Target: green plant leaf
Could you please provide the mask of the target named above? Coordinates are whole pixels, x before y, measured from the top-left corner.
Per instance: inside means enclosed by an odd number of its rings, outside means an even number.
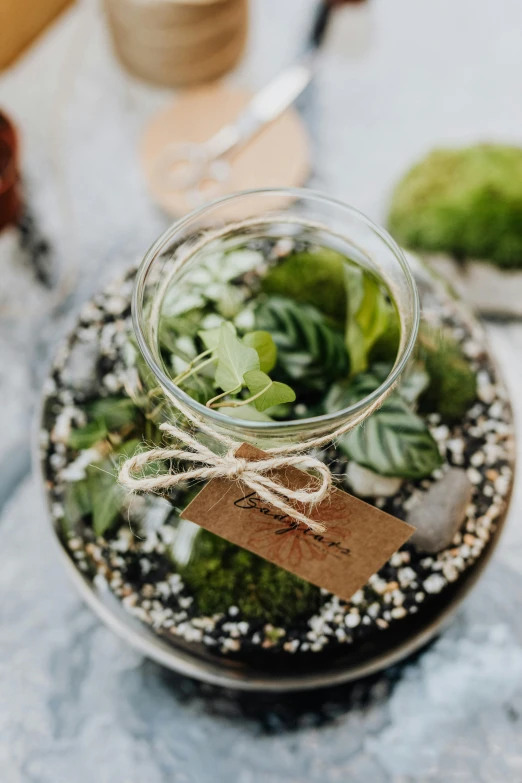
[[[64,509],[65,515],[69,528],[73,528],[85,517],[91,513],[92,509],[92,505],[88,482],[85,478],[76,482],[69,482],[65,484],[64,497]]]
[[[118,482],[119,465],[121,460],[132,457],[136,452],[140,443],[139,439],[131,439],[121,444],[109,457],[97,464],[87,467],[87,477],[86,482],[89,495],[89,501],[92,514],[92,525],[96,536],[103,536],[111,527],[116,519],[120,515],[128,493]],[[154,465],[147,465],[144,469],[144,473],[154,473]]]
[[[427,388],[430,382],[430,378],[426,370],[423,362],[418,361],[413,364],[407,369],[402,378],[397,391],[404,400],[411,404],[416,403],[419,398]]]
[[[258,353],[260,364],[260,371],[268,373],[275,367],[277,360],[277,348],[271,335],[269,332],[260,330],[247,333],[243,338],[243,342],[248,346],[255,349]]]
[[[203,405],[216,394],[213,380],[205,374],[209,369],[208,367],[197,373],[182,381],[182,388],[188,395],[198,402]]]
[[[166,350],[177,354],[179,350],[178,343],[180,337],[187,337],[193,340],[201,327],[201,323],[205,312],[201,309],[193,309],[184,313],[180,316],[165,316],[162,312],[159,328],[159,342],[162,348]]]
[[[71,448],[79,451],[88,449],[95,445],[106,438],[108,434],[108,429],[104,421],[100,420],[96,420],[89,423],[80,429],[72,430],[69,436],[68,444]]]
[[[126,495],[125,490],[118,484],[115,467],[108,458],[98,465],[90,466],[87,470],[87,480],[92,511],[92,523],[94,532],[98,536],[102,536],[109,530],[119,513]]]
[[[258,394],[261,394],[253,401],[255,406],[258,411],[263,411],[271,407],[288,402],[293,402],[296,398],[294,391],[286,384],[272,381],[269,376],[259,370],[253,370],[245,373],[244,380],[253,397]],[[259,393],[265,389],[264,393]]]
[[[368,366],[368,356],[372,347],[378,339],[386,330],[389,319],[389,307],[384,295],[376,279],[367,272],[354,266],[344,266],[344,275],[347,303],[346,344],[350,358],[351,375],[355,375],[366,370]]]
[[[397,393],[388,398],[378,410],[354,430],[341,437],[338,442],[338,446],[351,460],[383,476],[400,477],[410,479],[419,479],[429,475],[443,462],[437,445],[423,420],[409,409],[407,404]]]
[[[389,376],[393,365],[385,362],[378,362],[373,364],[370,371],[358,375],[354,378],[339,382],[333,385],[325,399],[324,405],[328,413],[334,412],[350,405],[367,396],[377,389]],[[414,406],[417,401],[429,384],[429,377],[421,360],[409,365],[405,371],[395,392],[410,406]]]
[[[256,327],[270,332],[278,350],[278,361],[277,365],[282,377],[290,383],[298,382],[303,389],[322,390],[334,379],[347,374],[349,365],[347,352],[343,335],[329,323],[327,319],[312,305],[299,304],[287,298],[279,296],[271,296],[259,304],[256,310]]]
[[[239,277],[263,262],[263,255],[258,251],[242,248],[244,249],[230,250],[225,253],[219,252],[219,258],[217,258],[215,253],[209,258],[205,262],[206,267],[214,278],[220,281],[229,281]]]
[[[109,431],[118,430],[127,425],[134,423],[138,416],[139,412],[136,406],[132,400],[128,398],[122,398],[111,397],[107,398],[100,398],[87,406],[87,411],[89,418],[103,421]]]
[[[227,319],[235,318],[241,310],[246,296],[245,289],[231,284],[226,284],[222,286],[220,292],[216,291],[216,303],[217,309],[220,315]]]
[[[221,332],[221,326],[224,324],[220,324],[218,327],[210,329],[204,330],[199,331],[198,334],[207,350],[215,351],[217,348],[219,343]],[[235,326],[231,323],[227,326],[232,329],[234,334],[236,333]]]
[[[218,361],[215,376],[216,385],[224,391],[230,392],[243,388],[243,375],[251,370],[258,370],[260,364],[258,354],[254,349],[247,346],[236,336],[233,326],[226,322],[220,328],[220,337],[217,348]]]

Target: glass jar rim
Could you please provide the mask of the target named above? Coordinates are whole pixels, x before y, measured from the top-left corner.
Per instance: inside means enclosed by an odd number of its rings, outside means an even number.
[[[196,414],[219,427],[227,426],[237,430],[242,424],[252,432],[268,435],[273,432],[294,431],[318,424],[327,424],[358,414],[390,390],[400,377],[412,353],[416,341],[420,320],[420,302],[416,284],[404,252],[388,233],[360,211],[337,199],[308,188],[261,188],[240,191],[215,199],[192,211],[166,229],[149,248],[138,268],[133,290],[131,311],[133,327],[140,352],[159,383],[176,399]],[[313,201],[339,208],[361,221],[379,237],[394,255],[398,262],[408,287],[412,302],[411,331],[388,376],[373,392],[354,403],[340,410],[318,416],[288,420],[270,421],[243,420],[202,405],[181,389],[164,373],[151,352],[141,322],[141,303],[140,298],[149,270],[167,243],[199,217],[221,205],[249,197],[272,196],[276,198],[288,198],[293,201],[304,200]]]

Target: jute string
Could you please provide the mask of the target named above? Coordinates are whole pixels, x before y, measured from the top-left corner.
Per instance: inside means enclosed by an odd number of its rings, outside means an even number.
[[[310,439],[303,443],[289,444],[264,450],[271,456],[261,460],[250,460],[236,456],[236,452],[241,442],[215,431],[211,426],[195,417],[183,404],[176,400],[175,404],[183,415],[197,428],[222,444],[226,449],[225,453],[217,454],[176,423],[163,423],[159,428],[185,448],[167,448],[159,447],[138,453],[123,463],[120,469],[119,480],[124,487],[134,492],[147,492],[160,493],[168,491],[189,480],[209,480],[217,478],[240,480],[264,501],[295,520],[303,523],[314,532],[325,531],[325,526],[309,517],[313,507],[325,499],[332,489],[333,478],[329,469],[322,461],[305,452],[330,443],[360,424],[378,408],[394,388],[393,384],[362,412],[342,425],[331,434]],[[311,474],[309,484],[301,489],[292,489],[272,476],[273,471],[290,466],[296,467]],[[144,477],[143,470],[148,464],[168,460],[173,461],[168,472]],[[309,513],[304,513],[292,503],[310,508]],[[194,467],[183,468],[179,463],[184,463]]]

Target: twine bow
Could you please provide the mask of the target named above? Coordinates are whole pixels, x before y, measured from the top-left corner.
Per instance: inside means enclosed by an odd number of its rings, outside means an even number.
[[[261,460],[249,460],[235,455],[239,444],[221,436],[213,435],[230,446],[225,454],[217,454],[180,427],[165,423],[159,428],[183,444],[186,448],[156,448],[135,455],[120,466],[119,482],[132,491],[153,492],[171,489],[188,480],[223,478],[234,480],[239,479],[263,500],[288,516],[305,524],[315,532],[322,532],[326,527],[298,510],[292,503],[310,506],[317,504],[326,498],[332,487],[332,476],[327,466],[319,460],[309,455],[271,455]],[[279,468],[293,466],[313,472],[310,484],[302,489],[292,489],[271,477],[271,473]],[[143,476],[143,469],[147,464],[164,460],[175,460],[194,465],[194,467],[178,472],[161,473],[153,476]]]
[[[185,449],[157,447],[145,452],[138,453],[123,463],[120,469],[119,482],[127,489],[137,492],[159,492],[173,488],[189,480],[224,478],[241,481],[251,489],[263,500],[293,519],[301,522],[316,533],[326,530],[323,524],[312,519],[293,505],[312,507],[325,499],[331,490],[333,481],[329,468],[317,458],[302,452],[306,448],[318,448],[334,441],[339,437],[360,424],[379,407],[395,386],[396,382],[362,411],[347,420],[332,433],[309,439],[305,443],[289,444],[268,449],[266,460],[248,460],[235,455],[241,443],[217,431],[209,424],[198,418],[179,400],[170,399],[183,416],[196,427],[226,447],[225,454],[217,454],[182,428],[170,423],[162,423],[159,428],[184,445]],[[274,479],[271,473],[289,465],[312,473],[309,485],[299,489],[293,489]],[[143,469],[147,464],[164,460],[173,460],[194,465],[192,469],[171,468],[169,472],[148,476],[143,476]]]

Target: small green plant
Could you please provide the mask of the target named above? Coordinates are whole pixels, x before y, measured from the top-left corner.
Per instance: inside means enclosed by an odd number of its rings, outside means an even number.
[[[213,408],[228,407],[237,408],[254,403],[256,409],[261,412],[274,406],[296,400],[295,393],[287,384],[272,380],[267,373],[272,370],[277,358],[277,349],[270,334],[264,331],[250,332],[240,339],[233,324],[225,321],[217,328],[200,332],[199,336],[206,348],[192,360],[184,371],[174,378],[174,383],[180,385],[195,374],[212,365],[214,369],[214,386],[222,391],[206,402],[207,407]],[[240,400],[236,396],[246,389],[251,393]]]

